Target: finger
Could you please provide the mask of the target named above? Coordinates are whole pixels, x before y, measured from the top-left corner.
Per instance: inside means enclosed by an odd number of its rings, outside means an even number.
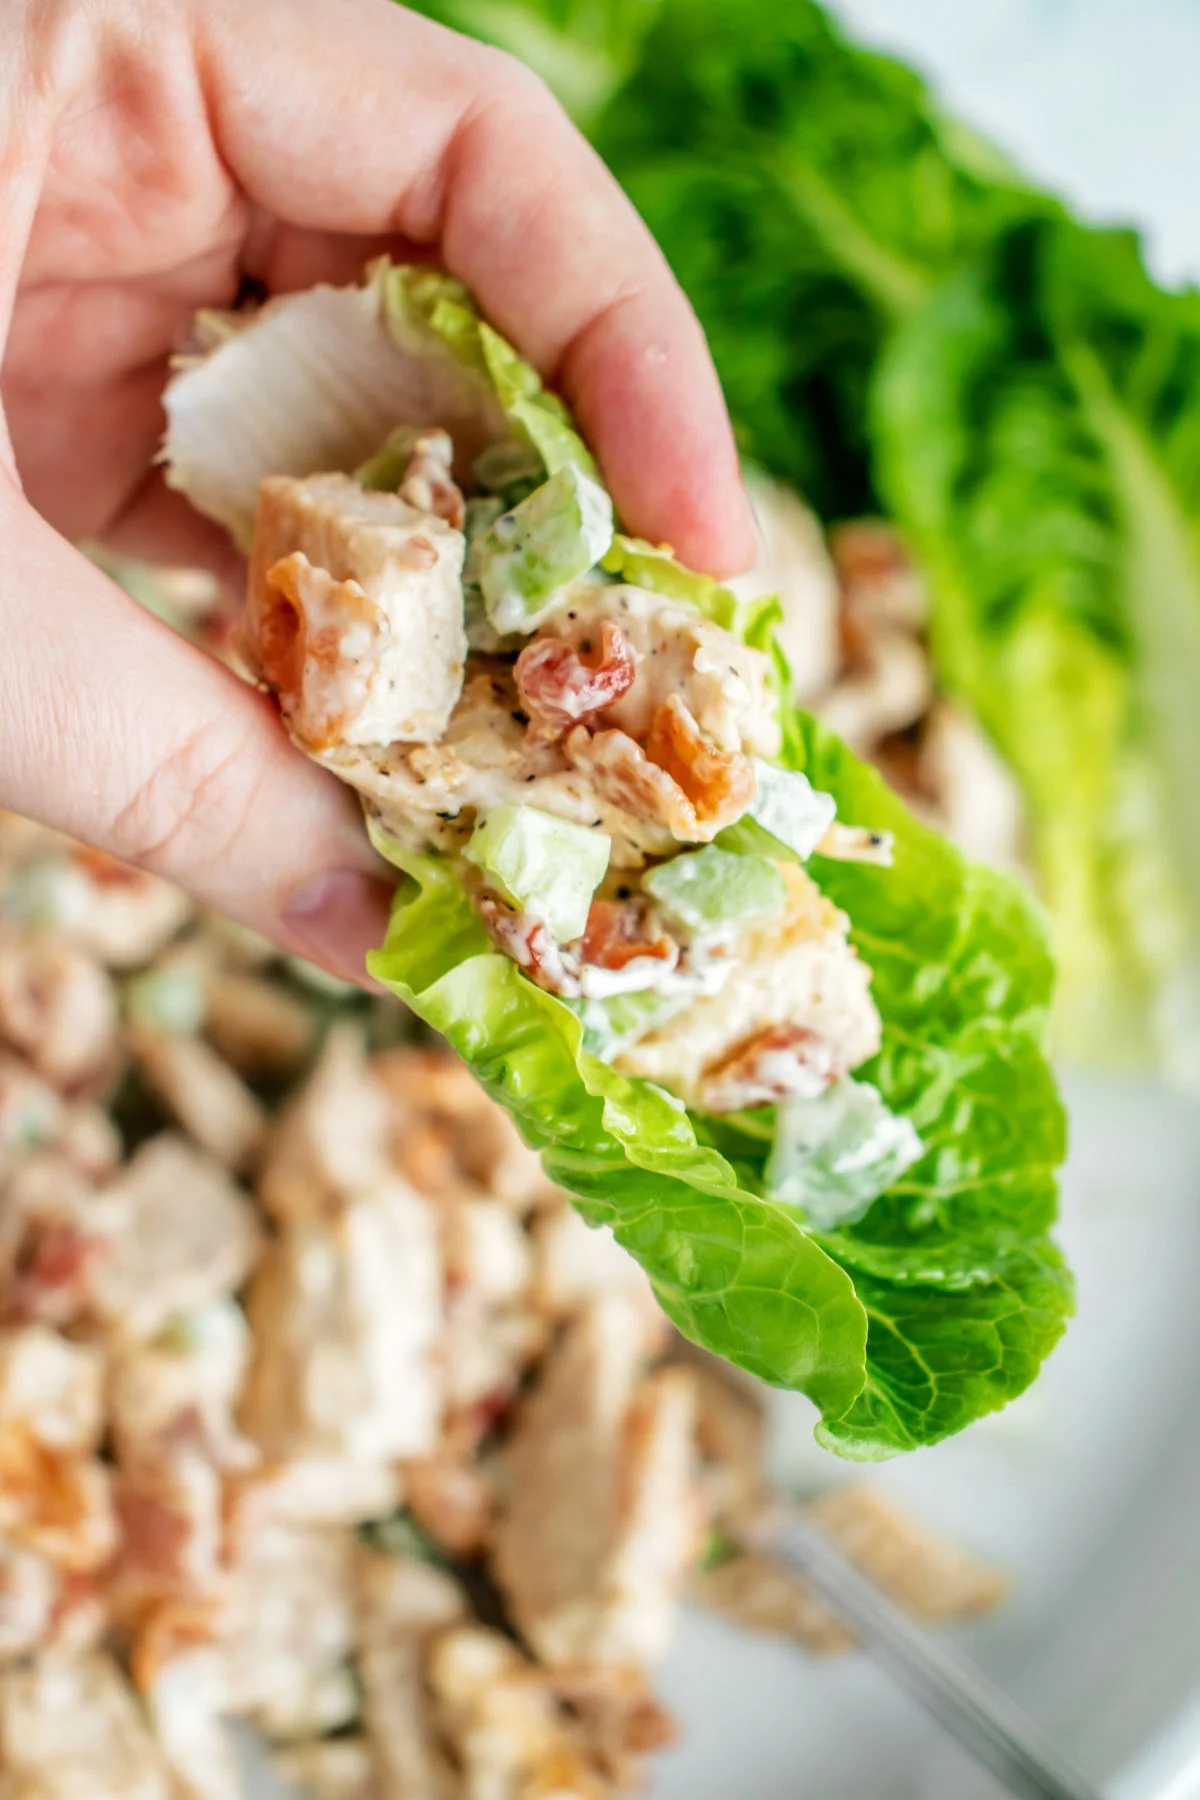
[[[365,951],[383,939],[390,886],[369,848],[356,806],[347,791],[290,747],[267,700],[146,613],[52,531],[8,483],[0,487],[0,610],[6,648],[0,671],[0,805],[28,815],[181,884],[198,899],[347,977],[363,980]]]
[[[560,379],[597,451],[623,516],[639,533],[673,542],[685,559],[721,574],[753,559],[754,535],[724,404],[700,328],[652,239],[617,185],[541,84],[516,62],[381,0],[194,0],[194,22],[218,148],[253,203],[308,231],[398,234],[419,244],[439,243],[448,267],[474,289],[486,314],[551,378]],[[264,68],[278,72],[264,99]]]

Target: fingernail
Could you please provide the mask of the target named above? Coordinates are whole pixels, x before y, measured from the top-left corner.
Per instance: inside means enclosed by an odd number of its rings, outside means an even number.
[[[365,986],[376,987],[366,971],[366,952],[382,945],[387,929],[394,884],[356,871],[340,870],[322,874],[304,882],[288,903],[283,914],[283,924],[299,952],[339,977]]]

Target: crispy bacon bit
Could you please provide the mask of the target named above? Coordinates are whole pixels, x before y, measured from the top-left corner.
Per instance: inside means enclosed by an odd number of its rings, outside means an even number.
[[[296,692],[301,687],[305,668],[307,631],[303,612],[296,599],[296,573],[293,556],[274,564],[267,578],[271,599],[260,615],[258,623],[258,660],[264,678],[270,687],[280,693]]]
[[[33,1549],[61,1568],[86,1571],[107,1563],[115,1544],[115,1525],[107,1472],[96,1460],[53,1450],[38,1442],[27,1429],[12,1426],[0,1436],[0,1529],[17,1544]]]
[[[462,530],[465,522],[465,504],[463,496],[452,475],[453,445],[449,434],[443,430],[436,430],[422,435],[416,440],[408,466],[399,489],[400,497],[419,510],[436,515],[457,530]]]
[[[750,759],[738,752],[720,752],[711,745],[678,695],[671,695],[657,710],[645,746],[647,759],[668,773],[694,807],[701,822],[730,823],[742,815],[754,797],[755,777]]]
[[[621,730],[606,730],[592,734],[582,725],[572,730],[564,741],[563,750],[570,764],[588,776],[599,794],[634,817],[663,824],[676,840],[684,842],[704,841],[713,835],[713,829],[702,825],[690,800],[666,771],[650,761],[639,745]]]
[[[581,944],[583,964],[613,971],[623,970],[633,961],[651,959],[672,965],[678,959],[678,946],[661,931],[652,936],[648,908],[636,901],[595,900],[590,907],[586,931]]]
[[[698,1094],[703,1111],[718,1114],[775,1103],[787,1099],[814,1098],[847,1071],[838,1047],[809,1028],[795,1023],[764,1028],[734,1046],[725,1057],[705,1071]]]
[[[537,638],[524,648],[516,662],[515,676],[521,703],[538,735],[551,738],[563,737],[573,726],[592,720],[627,692],[635,680],[636,666],[632,650],[620,629],[609,620],[600,625],[598,644],[579,648],[555,638]]]
[[[18,1257],[12,1292],[4,1313],[14,1322],[27,1323],[40,1322],[61,1327],[73,1322],[86,1302],[90,1275],[107,1247],[96,1234],[89,1235],[68,1219],[38,1225]]]
[[[542,923],[514,910],[493,894],[483,889],[476,897],[475,904],[485,928],[505,952],[538,985],[559,996],[578,996],[580,990],[577,959],[562,950]]]

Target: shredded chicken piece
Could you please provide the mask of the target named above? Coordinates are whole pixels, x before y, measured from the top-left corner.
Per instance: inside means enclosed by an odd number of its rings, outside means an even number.
[[[522,650],[516,661],[515,676],[518,693],[534,730],[552,739],[566,734],[575,725],[586,724],[604,712],[632,686],[635,676],[635,662],[628,644],[618,626],[607,620],[599,624],[597,644],[585,639],[578,647],[555,638],[537,637]]]
[[[313,1044],[315,1033],[313,1014],[302,1002],[273,983],[244,972],[232,974],[214,970],[206,976],[205,1032],[223,1057],[246,1076],[290,1074],[296,1070]]]
[[[32,1325],[0,1332],[0,1434],[27,1432],[45,1449],[66,1454],[87,1455],[97,1450],[104,1430],[103,1357],[94,1346],[72,1343],[43,1325]]]
[[[169,883],[96,850],[79,846],[72,851],[69,875],[76,889],[63,909],[62,929],[69,940],[85,953],[112,969],[124,970],[144,965],[177,935],[194,911],[187,895]]]
[[[428,1203],[394,1176],[328,1220],[298,1218],[269,1245],[249,1295],[248,1311],[256,1348],[242,1409],[242,1425],[271,1458],[348,1457],[370,1461],[427,1453],[435,1443],[439,1403],[431,1352],[439,1330],[441,1273],[435,1226]]]
[[[347,1665],[355,1644],[352,1574],[355,1551],[353,1534],[346,1530],[288,1529],[266,1524],[246,1537],[240,1562],[240,1602],[238,1620],[227,1641],[228,1680],[240,1714],[250,1718],[276,1740],[297,1741],[343,1727],[354,1719],[359,1708]]]
[[[243,1384],[251,1348],[248,1329],[240,1306],[227,1298],[177,1322],[153,1342],[122,1344],[113,1356],[108,1389],[109,1418],[117,1453],[124,1460],[137,1455],[139,1447],[188,1432],[196,1438],[214,1465],[228,1472],[253,1467],[258,1460],[256,1448],[237,1431],[234,1412]]]
[[[166,1766],[127,1682],[109,1656],[94,1654],[75,1659],[49,1655],[0,1671],[0,1766],[4,1771],[4,1800],[173,1800]]]
[[[648,1359],[666,1345],[667,1324],[642,1267],[618,1244],[609,1227],[590,1227],[573,1207],[562,1203],[541,1213],[533,1225],[534,1277],[532,1298],[536,1307],[557,1324],[583,1311],[590,1302],[606,1291],[620,1291],[637,1306],[639,1340]]]
[[[677,1588],[695,1548],[697,1513],[691,1453],[692,1396],[686,1371],[670,1370],[641,1384],[637,1303],[616,1291],[593,1302],[544,1362],[540,1385],[516,1415],[507,1451],[508,1500],[495,1531],[493,1569],[523,1636],[545,1662],[647,1660],[662,1654],[669,1640]]]
[[[173,1800],[243,1800],[244,1790],[240,1762],[233,1738],[224,1716],[237,1699],[230,1691],[225,1658],[219,1649],[203,1645],[185,1649],[162,1664],[145,1698],[157,1738],[173,1781]]]
[[[0,1665],[25,1656],[37,1649],[50,1634],[60,1583],[58,1571],[43,1557],[0,1539]]]
[[[113,1071],[117,1052],[117,1006],[111,982],[99,965],[81,951],[51,935],[6,927],[0,930],[0,1038],[25,1057],[39,1074],[54,1084],[73,1090],[86,1086],[105,1086]]]
[[[760,1104],[778,1094],[780,1077],[786,1092],[796,1092],[801,1063],[796,1051],[814,1048],[801,1038],[790,1048],[771,1047],[763,1033],[806,1031],[823,1046],[819,1068],[828,1067],[830,1074],[858,1067],[879,1048],[881,1026],[870,996],[871,971],[847,942],[848,919],[824,897],[808,875],[794,865],[780,865],[789,892],[781,916],[746,932],[737,940],[728,975],[718,993],[694,999],[616,1058],[618,1069],[657,1082],[699,1109]],[[732,1080],[738,1058],[750,1052],[740,1085]],[[769,1052],[760,1067],[755,1042]]]
[[[392,1119],[386,1095],[368,1076],[361,1033],[341,1026],[330,1033],[314,1072],[284,1109],[273,1132],[258,1183],[258,1193],[267,1210],[281,1222],[332,1217],[344,1204],[392,1179],[391,1141]]]
[[[249,1203],[216,1162],[167,1133],[146,1143],[104,1191],[106,1255],[97,1262],[90,1295],[96,1312],[115,1337],[128,1341],[153,1338],[174,1319],[188,1316],[241,1287],[254,1264],[260,1245],[260,1232]]]
[[[726,1056],[707,1068],[697,1088],[701,1109],[713,1116],[793,1099],[814,1099],[850,1068],[838,1046],[808,1027],[797,1023],[764,1027],[733,1047]]]
[[[281,1780],[298,1788],[311,1800],[380,1800],[375,1773],[375,1760],[365,1739],[351,1737],[341,1737],[302,1743],[271,1757],[271,1768]]]
[[[408,1507],[414,1519],[454,1559],[477,1555],[486,1545],[496,1499],[485,1471],[478,1463],[443,1453],[404,1464],[404,1480]]]
[[[547,1800],[605,1800],[605,1787],[589,1768],[573,1733],[563,1719],[545,1677],[526,1662],[517,1648],[499,1633],[471,1624],[446,1631],[432,1646],[427,1674],[438,1708],[439,1720],[462,1771],[462,1800],[525,1800],[529,1796],[545,1796]]]
[[[229,1065],[201,1038],[132,1025],[127,1031],[127,1041],[149,1083],[175,1119],[195,1142],[230,1169],[240,1173],[253,1163],[261,1147],[266,1129],[266,1115],[260,1103]]]
[[[917,1521],[895,1500],[877,1489],[851,1484],[832,1489],[814,1504],[811,1515],[844,1555],[897,1603],[927,1623],[943,1623],[974,1617],[994,1610],[1006,1596],[1010,1583],[993,1567]]]
[[[449,1800],[458,1790],[437,1739],[426,1690],[429,1649],[435,1634],[455,1625],[466,1615],[466,1596],[449,1574],[412,1559],[382,1555],[359,1546],[355,1554],[354,1571],[358,1658],[363,1687],[365,1721],[383,1794],[403,1795],[406,1800]]]
[[[453,477],[454,446],[449,435],[445,430],[436,429],[424,433],[417,438],[399,490],[401,498],[418,511],[436,516],[457,531],[463,531],[466,511],[463,495]]]

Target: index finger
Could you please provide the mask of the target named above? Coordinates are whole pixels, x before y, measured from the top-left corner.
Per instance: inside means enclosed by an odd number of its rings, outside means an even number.
[[[197,0],[194,22],[217,146],[251,201],[296,227],[340,233],[396,235],[437,248],[446,266],[474,290],[485,313],[572,402],[628,526],[643,536],[671,542],[685,561],[717,575],[746,566],[755,552],[754,530],[724,402],[700,326],[652,238],[619,187],[540,82],[516,61],[381,0]]]

